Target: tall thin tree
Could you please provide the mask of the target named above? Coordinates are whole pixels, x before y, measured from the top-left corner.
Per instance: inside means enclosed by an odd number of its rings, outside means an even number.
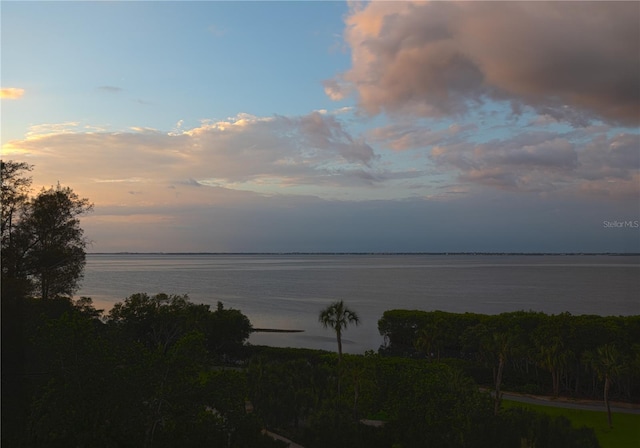
[[[1,278],[2,302],[4,306],[9,300],[14,301],[22,298],[28,294],[30,284],[25,271],[23,253],[24,249],[18,237],[18,225],[28,202],[28,196],[32,178],[27,174],[34,167],[22,162],[0,160],[0,183],[1,187],[0,202],[1,218],[0,222],[1,238]]]
[[[611,344],[605,344],[596,348],[595,352],[589,351],[585,353],[584,358],[585,363],[590,366],[599,378],[604,381],[603,395],[605,407],[606,408],[609,428],[613,428],[611,411],[609,399],[609,393],[612,382],[621,374],[624,368],[620,353],[615,345]]]
[[[321,311],[319,315],[319,321],[324,328],[332,328],[336,334],[338,346],[338,359],[341,363],[342,355],[342,332],[346,329],[349,324],[359,325],[360,319],[357,313],[346,306],[342,300],[331,303],[327,308],[326,308]]]

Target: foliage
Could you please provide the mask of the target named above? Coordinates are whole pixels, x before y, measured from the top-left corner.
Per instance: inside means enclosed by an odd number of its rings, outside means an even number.
[[[353,447],[384,448],[392,446],[393,437],[382,428],[377,428],[364,425],[353,419],[349,403],[333,399],[323,402],[321,406],[310,418],[302,437],[302,442],[306,448],[322,448],[326,447],[347,448]]]
[[[225,309],[221,302],[217,302],[217,306],[215,311],[208,314],[204,324],[204,332],[207,337],[208,348],[213,353],[224,353],[230,355],[237,354],[239,350],[248,339],[252,330],[252,326],[249,320],[240,310],[232,309]]]
[[[609,428],[613,427],[609,398],[609,394],[611,383],[617,379],[624,370],[619,352],[615,346],[610,344],[606,344],[596,348],[595,352],[587,351],[584,355],[585,363],[591,367],[600,380],[604,380],[604,402],[607,410],[608,422]]]
[[[262,356],[251,360],[248,372],[248,381],[250,385],[249,396],[256,412],[260,415],[267,426],[272,427],[284,427],[291,426],[298,429],[301,421],[309,416],[311,411],[329,394],[327,386],[330,381],[331,375],[326,365],[313,364],[302,358],[286,361],[275,361]]]
[[[32,384],[40,384],[39,378],[48,376],[50,372],[27,374],[33,352],[30,348],[29,339],[43,322],[34,312],[36,308],[54,320],[73,307],[69,298],[77,288],[84,266],[84,250],[86,243],[77,217],[90,210],[91,206],[86,199],[81,199],[69,188],[57,187],[42,191],[33,198],[29,198],[31,179],[28,174],[33,167],[25,163],[1,160],[1,189],[1,244],[0,253],[1,257],[2,339],[2,441],[21,439],[21,429],[26,423],[32,389]],[[33,293],[51,303],[34,304],[30,298]]]
[[[395,434],[396,442],[403,446],[473,446],[473,441],[482,439],[484,421],[490,418],[490,398],[480,392],[475,384],[461,372],[441,364],[428,364],[422,361],[381,358],[377,363],[377,380],[382,406],[390,417],[389,430]]]
[[[550,420],[536,414],[521,416],[502,413],[494,417],[491,396],[480,391],[475,383],[459,369],[431,361],[381,356],[373,354],[363,356],[345,355],[342,364],[342,389],[337,395],[333,386],[336,380],[335,356],[320,356],[307,359],[304,351],[300,351],[298,359],[292,359],[295,349],[288,349],[285,356],[268,357],[263,354],[250,363],[248,375],[249,396],[255,407],[256,415],[269,426],[308,447],[334,446],[339,447],[417,447],[438,446],[442,447],[531,446],[548,446],[541,443],[557,438],[570,447],[578,446],[595,447],[593,433],[588,430],[575,430],[561,421]],[[364,426],[359,419],[375,415],[384,416],[385,424],[381,427]],[[523,440],[532,445],[520,445]]]
[[[2,295],[5,300],[21,298],[33,293],[45,300],[61,296],[70,296],[77,290],[79,281],[82,277],[85,261],[85,249],[88,242],[84,237],[78,217],[91,211],[93,205],[86,199],[80,198],[71,188],[58,186],[42,190],[30,200],[27,195],[31,180],[23,174],[32,168],[27,164],[8,161],[2,163]]]
[[[3,421],[2,442],[8,446],[54,447],[58,446],[135,447],[163,447],[180,446],[270,447],[280,445],[262,434],[257,418],[246,413],[247,382],[245,372],[212,367],[206,334],[198,328],[185,326],[188,322],[199,323],[195,318],[214,314],[206,308],[193,305],[184,297],[163,296],[155,310],[149,300],[138,297],[133,300],[138,306],[119,306],[118,322],[105,322],[100,311],[94,308],[89,297],[73,302],[67,298],[44,300],[25,299],[23,336],[25,353],[24,368],[19,374],[25,385],[23,399],[27,403],[22,412],[17,403],[3,401],[3,419],[17,410],[24,413],[24,418],[8,417]],[[133,334],[142,335],[138,341]]]
[[[590,411],[538,405],[505,400],[505,408],[523,408],[532,410],[542,414],[546,414],[552,417],[562,416],[570,420],[574,428],[593,428],[595,434],[600,444],[604,448],[636,448],[640,435],[640,415],[624,413],[614,413],[613,417],[616,424],[614,429],[609,428],[606,419],[601,411]]]
[[[502,386],[514,390],[593,398],[602,397],[608,377],[600,373],[592,361],[597,347],[611,344],[618,349],[616,374],[609,377],[608,390],[612,397],[622,400],[637,400],[640,396],[640,345],[636,343],[640,337],[640,316],[598,316],[588,315],[574,316],[568,313],[553,315],[530,311],[521,311],[491,315],[446,313],[441,311],[391,310],[385,312],[377,326],[386,343],[378,351],[385,356],[395,355],[417,358],[453,358],[466,362],[465,368],[479,383],[488,385],[490,380],[496,390]]]
[[[1,189],[0,203],[1,217],[0,223],[1,231],[1,258],[2,278],[1,282],[3,305],[10,300],[26,296],[30,285],[27,279],[24,263],[16,234],[16,228],[25,209],[28,199],[29,188],[31,184],[31,178],[26,176],[26,172],[31,171],[33,167],[28,164],[10,161],[0,161],[1,169],[0,177]]]
[[[25,172],[31,171],[33,167],[24,162],[4,161],[0,161],[1,186],[0,191],[0,198],[2,205],[0,228],[2,234],[3,248],[5,239],[10,238],[10,235],[14,219],[28,199],[28,191],[32,181],[30,177],[25,177]]]
[[[502,431],[499,435],[499,442],[497,446],[515,446],[561,448],[599,448],[600,446],[593,430],[585,427],[573,428],[570,421],[563,416],[551,416],[547,414],[521,408],[512,408],[503,412],[500,417]]]
[[[180,446],[268,447],[281,445],[261,433],[264,425],[308,447],[417,447],[552,446],[559,439],[566,446],[595,447],[592,431],[572,428],[564,421],[528,413],[505,411],[493,416],[491,399],[456,364],[465,367],[474,360],[456,360],[449,365],[429,359],[409,359],[368,353],[364,356],[344,355],[340,363],[336,354],[319,351],[255,347],[247,369],[215,366],[221,345],[210,342],[221,335],[207,332],[210,325],[227,316],[232,322],[240,311],[228,314],[222,305],[212,312],[207,306],[192,304],[186,296],[136,294],[121,302],[105,320],[87,297],[74,302],[66,298],[25,301],[24,327],[26,354],[24,378],[30,378],[26,387],[29,405],[24,420],[14,419],[15,426],[2,433],[3,443],[13,446],[171,447]],[[382,416],[386,423],[381,427],[365,426],[360,419]],[[244,340],[249,330],[242,324],[243,331],[228,340]],[[253,412],[247,411],[247,399],[252,403]]]
[[[360,321],[358,314],[346,306],[342,300],[332,303],[320,312],[319,317],[319,321],[324,328],[331,328],[335,331],[337,339],[339,360],[342,358],[342,341],[341,336],[343,331],[347,328],[349,324],[359,325]]]
[[[211,313],[209,305],[192,303],[187,295],[169,295],[161,293],[151,296],[145,293],[137,293],[116,304],[108,314],[109,323],[120,328],[124,335],[150,348],[158,348],[165,353],[181,337],[191,331],[199,331],[204,335],[206,347],[212,356],[221,356],[231,353],[243,344],[248,339],[251,329],[251,324],[247,317],[238,310],[227,309],[219,302],[215,311]]]
[[[88,213],[93,207],[88,200],[79,198],[70,188],[58,185],[47,190],[43,189],[37,196],[30,201],[18,227],[19,234],[24,241],[24,256],[27,269],[39,297],[45,299],[61,296],[70,296],[76,291],[84,269],[86,240],[79,222],[78,216]]]

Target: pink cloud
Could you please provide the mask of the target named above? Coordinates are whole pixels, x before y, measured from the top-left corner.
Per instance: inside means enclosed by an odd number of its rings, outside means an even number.
[[[165,200],[158,187],[162,185],[179,185],[181,190],[193,187],[193,182],[237,188],[247,185],[273,184],[283,186],[316,185],[367,185],[384,176],[374,166],[377,156],[363,137],[351,135],[335,115],[313,112],[307,115],[258,117],[243,113],[222,121],[210,121],[191,129],[181,129],[165,132],[153,129],[133,127],[123,132],[86,132],[79,123],[50,124],[34,126],[24,139],[11,141],[4,145],[3,152],[14,158],[27,158],[37,166],[43,166],[47,169],[35,174],[46,184],[62,179],[86,185],[110,203],[119,200],[138,203]],[[141,194],[133,196],[128,193],[134,185]]]
[[[640,169],[640,135],[624,133],[610,138],[603,133],[593,136],[589,142],[579,146],[561,135],[545,132],[533,132],[502,140],[495,140],[481,144],[466,142],[435,146],[430,153],[430,158],[437,168],[447,171],[456,170],[460,182],[515,191],[555,192],[564,191],[569,193],[588,194],[618,198],[640,198],[640,184],[638,180]]]
[[[371,115],[383,112],[431,117],[458,116],[467,112],[470,106],[488,99],[510,101],[517,112],[524,104],[555,118],[582,125],[593,119],[634,126],[640,123],[640,34],[637,4],[633,2],[370,2],[366,6],[354,9],[346,21],[345,39],[352,50],[352,67],[324,84],[329,96],[338,100],[353,91],[357,92],[360,108]]]

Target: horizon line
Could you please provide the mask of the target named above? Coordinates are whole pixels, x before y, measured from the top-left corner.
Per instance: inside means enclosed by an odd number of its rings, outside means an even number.
[[[482,251],[442,251],[438,252],[406,251],[286,251],[278,252],[274,251],[256,252],[168,252],[161,251],[153,252],[121,251],[116,251],[114,252],[87,252],[87,255],[561,255],[602,255],[625,256],[640,256],[639,252],[529,252],[507,251],[484,252]]]

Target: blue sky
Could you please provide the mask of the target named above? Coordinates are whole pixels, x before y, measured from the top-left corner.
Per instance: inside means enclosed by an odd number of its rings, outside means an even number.
[[[78,110],[86,110],[85,121],[100,121],[117,129],[126,129],[133,125],[169,129],[180,120],[195,126],[202,119],[223,119],[241,112],[264,116],[276,113],[287,115],[308,113],[311,107],[336,107],[323,92],[321,81],[348,66],[348,54],[330,48],[340,42],[341,15],[347,11],[343,3],[284,3],[270,2],[241,5],[224,2],[197,2],[185,3],[163,2],[41,2],[28,4],[7,2],[3,7],[3,83],[21,85],[34,94],[40,91],[50,102],[12,116],[22,126],[35,122],[45,122],[53,116],[59,119],[73,121],[78,119]],[[59,99],[65,100],[65,108],[60,108]],[[21,138],[19,129],[11,138]],[[297,15],[305,20],[291,19]]]
[[[129,251],[640,251],[640,230],[632,224],[640,219],[640,18],[637,3],[439,2],[393,2],[347,3],[337,2],[2,2],[2,158],[33,163],[34,190],[60,182],[96,203],[94,212],[82,220],[93,252]],[[619,228],[605,225],[611,220],[629,223]]]

